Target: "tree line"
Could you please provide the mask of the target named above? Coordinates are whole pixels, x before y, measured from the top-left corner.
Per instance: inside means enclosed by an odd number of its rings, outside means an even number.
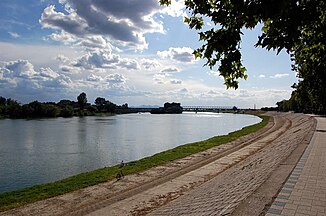
[[[22,104],[17,101],[13,99],[0,96],[0,117],[5,118],[40,118],[45,117],[47,118],[58,117],[88,116],[101,114],[106,113],[125,113],[132,112],[132,110],[128,109],[128,104],[118,105],[102,97],[97,97],[93,105],[87,102],[87,94],[83,92],[77,96],[77,101],[65,100],[61,100],[57,103],[53,102],[44,102],[34,101],[27,104]]]

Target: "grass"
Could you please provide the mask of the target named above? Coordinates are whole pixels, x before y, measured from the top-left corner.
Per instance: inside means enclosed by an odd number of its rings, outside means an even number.
[[[119,171],[118,165],[115,166],[103,168],[84,173],[51,183],[44,184],[31,187],[11,192],[8,192],[0,194],[0,212],[21,206],[25,204],[60,195],[79,189],[105,182],[114,179]],[[264,119],[260,123],[246,127],[242,129],[223,136],[218,136],[202,141],[179,146],[173,149],[162,152],[149,157],[128,163],[128,165],[124,167],[124,174],[126,175],[135,173],[178,159],[206,150],[215,146],[230,142],[240,137],[256,131],[264,127],[269,122],[269,117],[265,116],[258,116]]]

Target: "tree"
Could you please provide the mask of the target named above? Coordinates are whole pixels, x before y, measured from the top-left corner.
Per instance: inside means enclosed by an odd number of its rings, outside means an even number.
[[[21,116],[21,105],[17,101],[10,98],[9,97],[6,101],[6,112],[5,114],[11,118],[20,118]]]
[[[0,97],[0,106],[5,106],[6,104],[6,98],[5,98],[1,96]]]
[[[124,104],[122,104],[121,107],[123,109],[128,109],[128,104],[126,103]]]
[[[104,107],[106,100],[106,99],[101,97],[97,97],[95,101],[95,105],[96,105],[99,111],[101,111]]]
[[[207,61],[206,65],[211,67],[215,66],[217,62],[220,62],[219,70],[220,74],[224,77],[226,86],[229,87],[238,88],[238,79],[242,78],[246,79],[245,68],[242,64],[240,50],[242,30],[246,28],[252,29],[260,23],[263,23],[262,33],[256,45],[269,49],[275,49],[279,52],[284,48],[290,52],[299,40],[305,27],[320,19],[321,12],[325,9],[325,2],[314,0],[309,1],[297,0],[292,1],[288,0],[268,0],[264,1],[248,0],[225,0],[221,1],[213,0],[185,0],[186,7],[190,13],[190,18],[186,17],[185,21],[191,29],[202,30],[199,34],[199,39],[205,43],[194,52],[195,57],[205,58]],[[216,25],[208,30],[203,30],[204,24],[204,17],[209,18]],[[160,0],[160,4],[167,5],[171,4],[170,0]]]
[[[77,97],[77,101],[79,105],[80,109],[84,109],[85,105],[86,107],[87,101],[86,93],[83,92]]]
[[[219,71],[220,75],[224,77],[226,87],[238,88],[238,80],[241,78],[247,79],[246,69],[242,64],[240,48],[242,31],[245,27],[251,29],[262,23],[262,32],[255,46],[260,46],[267,49],[277,50],[277,53],[284,49],[291,54],[294,64],[293,69],[297,71],[299,76],[303,81],[299,83],[301,87],[311,92],[313,100],[318,103],[318,110],[325,112],[326,107],[325,90],[326,79],[325,70],[325,47],[326,27],[325,23],[326,19],[326,2],[318,0],[268,0],[264,1],[248,0],[225,0],[221,1],[213,0],[185,0],[185,4],[190,16],[185,18],[185,22],[193,29],[200,30],[199,35],[199,39],[205,43],[202,46],[194,51],[194,56],[207,59],[206,65],[212,68],[220,61]],[[204,18],[210,19],[215,26],[207,30],[204,24]],[[171,4],[171,0],[160,0],[160,4],[167,5]]]
[[[74,115],[74,111],[72,106],[68,105],[67,105],[63,107],[60,112],[60,116],[65,117],[72,117]]]
[[[104,102],[106,103],[105,104],[104,107],[107,112],[109,112],[114,113],[116,109],[117,105],[113,103],[108,100]]]

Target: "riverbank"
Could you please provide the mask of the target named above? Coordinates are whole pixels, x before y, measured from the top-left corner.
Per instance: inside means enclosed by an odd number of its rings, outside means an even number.
[[[85,173],[52,183],[46,184],[11,192],[0,194],[0,212],[11,208],[15,208],[25,204],[52,197],[60,195],[83,188],[116,179],[115,178],[120,169],[118,165],[113,167],[99,169],[91,172]],[[124,174],[127,175],[140,172],[148,169],[157,166],[194,154],[219,145],[233,141],[241,137],[254,132],[264,127],[268,123],[269,117],[262,116],[263,120],[261,123],[244,128],[243,129],[229,134],[225,136],[219,136],[203,141],[184,145],[140,160],[128,163],[123,169]]]

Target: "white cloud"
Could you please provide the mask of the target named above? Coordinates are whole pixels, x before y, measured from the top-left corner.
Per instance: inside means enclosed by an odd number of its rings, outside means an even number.
[[[174,60],[180,62],[191,63],[195,61],[195,58],[193,54],[193,49],[192,49],[188,47],[170,47],[168,50],[160,51],[157,52],[157,55],[162,58],[166,58]]]
[[[123,58],[121,58],[119,63],[116,65],[122,68],[134,70],[136,70],[140,69],[140,67],[137,61],[133,59]]]
[[[171,79],[170,82],[172,84],[182,84],[182,81],[177,79]]]
[[[109,50],[106,51],[104,50],[100,51],[89,52],[73,61],[71,64],[75,67],[80,67],[86,69],[102,68],[113,69],[123,68],[128,69],[133,69],[135,70],[141,68],[136,60],[126,58],[122,58],[118,55],[114,54]]]
[[[11,35],[11,37],[15,38],[19,38],[20,36],[18,33],[14,32],[9,32],[7,33]]]
[[[279,73],[277,74],[273,75],[275,76],[270,76],[270,78],[281,78],[289,76],[289,74],[287,73]]]
[[[143,68],[145,68],[147,70],[151,70],[161,66],[161,65],[158,61],[149,59],[142,59],[142,64]]]
[[[68,62],[69,60],[69,58],[62,54],[59,54],[56,58],[56,60],[63,62]]]
[[[25,60],[19,60],[15,61],[11,61],[5,64],[3,68],[2,67],[3,73],[7,78],[13,78],[17,77],[28,78],[34,76],[32,75],[36,75],[36,72],[34,71],[34,67],[29,61]]]
[[[116,84],[122,84],[126,82],[126,78],[121,74],[115,73],[113,74],[111,74],[105,77],[105,80],[109,82],[109,83]]]
[[[49,28],[59,31],[56,33],[52,34],[51,38],[55,40],[66,41],[70,38],[67,34],[71,35],[78,38],[84,38],[98,36],[106,37],[113,43],[136,47],[139,49],[143,49],[148,47],[143,34],[157,32],[163,33],[163,24],[153,19],[154,14],[160,12],[161,8],[157,0],[127,1],[115,0],[110,0],[109,2],[101,0],[67,0],[59,2],[65,6],[65,13],[58,12],[53,4],[45,8],[39,21],[43,28]]]
[[[171,3],[171,5],[163,9],[163,13],[165,13],[170,16],[175,17],[185,16],[185,7],[184,0],[172,0]]]
[[[50,68],[40,68],[39,70],[35,70],[33,65],[27,60],[17,60],[15,61],[5,62],[0,68],[1,75],[0,77],[1,89],[6,92],[14,91],[15,93],[20,95],[23,97],[27,95],[38,94],[49,94],[55,90],[59,95],[65,89],[73,87],[73,84],[71,78],[65,75],[57,73]]]
[[[189,92],[188,89],[184,88],[182,89],[181,89],[177,92],[184,94],[188,93]]]
[[[162,68],[161,73],[173,73],[181,71],[177,68],[175,67],[174,67],[168,67],[163,69]]]
[[[112,48],[110,44],[103,36],[99,36],[97,35],[95,36],[89,36],[81,40],[76,43],[77,46],[83,47],[86,49],[94,50],[101,49],[107,49],[112,50]]]
[[[261,75],[260,73],[259,78],[265,78],[266,76],[262,74]]]
[[[91,74],[87,77],[87,81],[94,82],[99,82],[103,80],[104,79],[100,76],[94,75],[95,74]]]
[[[207,93],[208,95],[221,96],[223,95],[222,91],[213,90],[209,90]]]
[[[119,58],[121,58],[117,55],[113,55],[109,52],[99,51],[95,52],[89,52],[86,54],[77,59],[75,64],[73,65],[76,67],[82,67],[86,69],[99,68],[109,68],[114,69],[116,68],[116,64],[119,63]]]
[[[67,45],[69,44],[76,43],[78,40],[75,36],[71,34],[64,31],[60,31],[60,32],[53,33],[48,37],[51,39],[55,41],[62,42]]]
[[[154,74],[153,79],[156,84],[163,84],[167,81],[166,80],[165,78],[166,78],[165,74]]]
[[[54,72],[51,68],[47,67],[48,68],[40,68],[39,74],[40,76],[52,79],[54,79],[60,76],[58,73]]]
[[[81,69],[80,68],[67,65],[62,65],[61,64],[60,69],[63,73],[72,74],[76,74],[81,72]]]

